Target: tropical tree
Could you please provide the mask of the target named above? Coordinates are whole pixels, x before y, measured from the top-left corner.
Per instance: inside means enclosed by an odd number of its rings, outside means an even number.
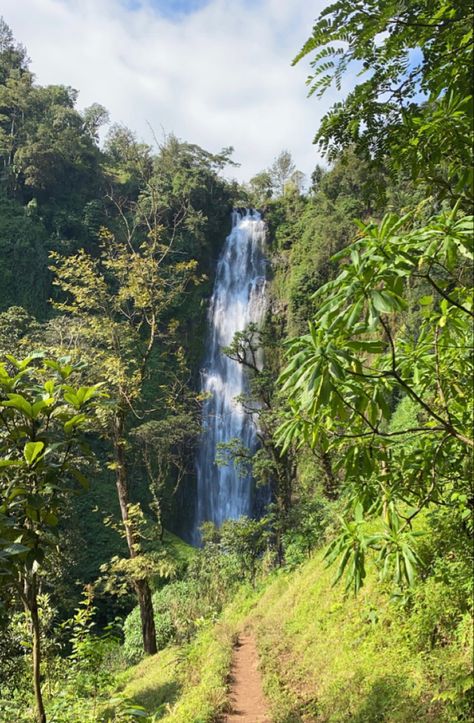
[[[370,547],[378,549],[385,575],[394,569],[396,583],[413,582],[413,569],[419,562],[413,547],[412,520],[430,505],[449,505],[461,521],[469,518],[469,476],[472,446],[473,401],[469,382],[473,372],[472,347],[472,278],[465,265],[472,261],[473,217],[457,217],[456,210],[440,215],[421,228],[413,226],[410,216],[399,218],[390,213],[380,224],[360,224],[360,237],[339,255],[343,267],[338,276],[315,292],[318,308],[309,326],[309,332],[290,343],[288,363],[280,378],[289,403],[288,417],[279,430],[279,440],[284,450],[304,442],[333,451],[344,476],[353,522],[345,522],[341,538],[334,542],[329,555],[342,555],[340,575],[351,561],[349,583],[359,588],[364,576],[365,551]],[[363,533],[364,516],[382,513],[385,524],[383,533],[368,536]],[[400,402],[411,412],[400,425]],[[410,321],[407,311],[414,302],[419,308]]]
[[[26,50],[23,46],[15,41],[12,31],[2,16],[0,18],[0,83],[4,83],[12,71],[16,71],[22,73],[27,72],[29,61]]]
[[[274,191],[274,183],[270,171],[265,170],[260,172],[250,179],[249,185],[249,189],[252,196],[252,201],[256,207],[260,207],[269,201]]]
[[[411,0],[403,5],[393,0],[366,0],[355,4],[344,0],[324,8],[314,26],[312,35],[293,62],[311,55],[310,93],[323,94],[334,84],[341,93],[345,73],[358,69],[364,78],[325,115],[315,138],[330,159],[353,153],[381,173],[386,187],[385,167],[398,174],[397,183],[409,174],[427,198],[414,191],[407,216],[386,215],[380,223],[359,223],[359,235],[333,259],[340,272],[313,296],[316,309],[309,323],[309,332],[290,342],[288,363],[280,378],[288,400],[287,417],[277,435],[283,448],[306,443],[329,449],[338,466],[348,510],[338,538],[329,546],[328,559],[341,558],[337,578],[347,571],[348,586],[357,590],[364,580],[366,550],[378,549],[383,576],[393,573],[396,584],[411,583],[420,560],[416,550],[413,521],[424,510],[443,505],[459,523],[460,534],[466,534],[470,519],[469,494],[472,406],[467,380],[472,371],[472,218],[464,214],[471,211],[472,193],[472,7],[455,0]],[[367,532],[366,518],[382,513],[382,532]],[[327,186],[325,176],[318,183]]]
[[[350,72],[362,77],[341,100],[337,101],[323,118],[315,139],[332,160],[348,146],[354,145],[358,154],[398,169],[409,169],[414,178],[422,178],[438,195],[450,198],[461,197],[466,204],[472,203],[472,139],[473,108],[472,91],[473,9],[471,4],[462,0],[410,0],[401,4],[398,0],[365,0],[355,3],[350,0],[343,0],[325,7],[314,24],[312,34],[293,62],[310,56],[312,71],[307,81],[311,94],[315,93],[320,97],[334,85],[336,91],[342,92],[345,75]]]
[[[269,170],[269,172],[273,187],[278,195],[282,195],[285,189],[285,185],[296,171],[296,167],[293,161],[291,154],[288,150],[283,150],[275,159]]]
[[[282,454],[275,442],[275,435],[280,419],[280,402],[275,386],[275,368],[277,363],[278,349],[274,331],[269,323],[262,328],[252,322],[243,330],[235,334],[231,343],[228,347],[223,348],[223,353],[236,362],[244,366],[248,377],[248,390],[238,398],[246,414],[250,415],[255,426],[259,447],[255,452],[245,448],[237,438],[220,445],[218,462],[229,463],[229,457],[236,466],[251,473],[258,486],[268,490],[273,506],[272,529],[277,556],[280,565],[284,560],[283,534],[288,524],[294,485],[295,460],[288,447]]]
[[[86,108],[85,108],[82,115],[84,127],[96,143],[99,139],[99,129],[110,121],[109,113],[105,107],[98,103],[94,103]]]
[[[249,578],[250,582],[254,586],[257,570],[257,562],[267,548],[270,535],[268,521],[265,517],[257,520],[243,516],[236,520],[226,520],[220,529],[220,547],[224,553],[235,555],[241,568],[242,575]]]
[[[77,491],[88,488],[88,482],[83,472],[85,450],[83,442],[84,434],[90,427],[92,410],[101,394],[98,386],[78,386],[74,381],[78,369],[66,359],[50,359],[39,356],[19,360],[7,354],[7,360],[0,364],[0,576],[2,597],[6,590],[12,591],[23,605],[31,623],[33,680],[38,723],[44,723],[46,719],[41,688],[41,641],[38,596],[52,550],[59,544],[58,527],[66,512],[68,498]]]
[[[106,382],[110,397],[108,408],[102,412],[102,434],[111,444],[114,458],[110,465],[116,476],[116,485],[129,556],[141,570],[141,574],[133,574],[133,584],[141,610],[144,651],[153,655],[156,651],[156,637],[148,578],[150,570],[142,556],[139,531],[130,515],[129,436],[133,420],[145,421],[148,409],[144,404],[144,392],[152,362],[156,364],[156,344],[167,336],[166,314],[183,292],[193,276],[196,264],[191,261],[167,262],[169,247],[161,245],[156,228],[135,248],[132,237],[121,243],[103,228],[100,257],[94,258],[83,251],[71,258],[53,254],[52,259],[56,277],[55,283],[64,292],[66,300],[55,304],[58,309],[71,315],[63,344],[71,345],[77,353],[88,359],[95,374]]]

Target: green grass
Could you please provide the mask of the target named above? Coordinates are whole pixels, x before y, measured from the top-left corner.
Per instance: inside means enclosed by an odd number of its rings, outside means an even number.
[[[172,703],[180,694],[180,685],[178,671],[179,665],[180,649],[176,647],[169,647],[156,655],[148,657],[128,670],[120,676],[117,692],[125,698],[132,700],[137,704],[144,707],[149,713],[153,713],[165,704]]]
[[[442,699],[470,669],[470,646],[454,644],[429,650],[417,650],[411,632],[416,622],[407,613],[404,617],[382,592],[373,572],[368,575],[367,583],[358,596],[345,598],[341,587],[332,588],[334,569],[326,570],[320,553],[300,570],[290,575],[280,575],[265,591],[253,614],[261,655],[266,693],[271,703],[274,723],[293,723],[317,721],[350,721],[356,723],[431,721],[455,721],[453,709]]]
[[[274,723],[320,723],[327,722],[379,723],[443,722],[470,719],[458,717],[459,685],[464,685],[470,668],[471,646],[468,641],[452,638],[444,644],[432,647],[421,645],[416,633],[418,621],[416,610],[406,611],[391,603],[370,568],[366,584],[357,597],[345,597],[342,586],[332,587],[334,569],[327,569],[320,552],[294,573],[278,572],[271,575],[255,590],[243,587],[216,624],[206,623],[191,643],[185,646],[168,648],[127,671],[122,678],[120,693],[144,707],[151,714],[161,711],[156,719],[168,723],[210,723],[228,709],[228,678],[234,642],[238,633],[246,628],[254,629],[260,653],[264,684]]]
[[[215,719],[215,714],[225,709],[227,698],[227,689],[226,680],[231,661],[233,638],[233,630],[228,626],[222,623],[215,627],[211,627],[201,632],[193,643],[188,647],[185,663],[181,668],[182,676],[182,690],[178,701],[162,719],[168,723],[207,723]]]
[[[215,713],[224,709],[227,698],[226,678],[230,665],[233,642],[232,630],[221,622],[217,625],[210,625],[200,631],[193,642],[186,646],[172,646],[130,668],[122,675],[114,698],[118,696],[129,700],[145,709],[149,715],[155,715],[157,720],[176,723],[206,723],[213,720]]]
[[[148,713],[167,723],[209,723],[214,720],[217,714],[225,711],[228,706],[228,675],[231,663],[233,645],[248,613],[258,597],[258,593],[246,588],[242,589],[217,623],[205,623],[192,642],[182,646],[172,646],[144,660],[121,674],[116,694],[144,707]]]

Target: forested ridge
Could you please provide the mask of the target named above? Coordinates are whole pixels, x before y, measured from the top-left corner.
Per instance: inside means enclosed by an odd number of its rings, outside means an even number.
[[[306,180],[286,150],[247,183],[230,182],[233,148],[212,153],[170,134],[152,147],[112,120],[99,102],[80,112],[73,88],[37,84],[26,51],[2,19],[0,31],[0,721],[217,721],[230,712],[229,675],[233,646],[244,629],[256,637],[269,713],[273,721],[471,721],[474,690],[472,662],[473,440],[472,6],[463,0],[365,0],[357,4],[344,0],[324,8],[294,63],[310,61],[309,104],[335,90],[354,63],[361,72],[348,96],[335,102],[314,133],[326,160]],[[223,353],[245,367],[249,382],[240,404],[254,418],[259,444],[253,454],[237,439],[221,447],[218,462],[252,474],[259,502],[254,517],[201,526],[201,547],[189,546],[196,502],[195,458],[205,397],[199,390],[199,372],[205,354],[207,315],[216,265],[234,208],[259,208],[267,226],[267,302],[264,322],[239,331]]]

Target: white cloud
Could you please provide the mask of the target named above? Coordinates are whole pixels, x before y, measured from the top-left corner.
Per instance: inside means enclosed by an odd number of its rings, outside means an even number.
[[[131,9],[124,0],[2,0],[2,13],[17,39],[27,47],[38,82],[70,85],[79,90],[79,106],[84,107],[96,101],[106,106],[115,122],[125,123],[143,139],[152,143],[151,125],[159,138],[163,130],[215,152],[228,145],[235,146],[234,158],[242,167],[231,174],[244,180],[266,167],[284,147],[291,151],[299,168],[309,175],[320,159],[312,142],[319,120],[332,101],[329,97],[319,101],[306,98],[305,78],[309,67],[303,62],[294,68],[290,67],[291,61],[309,35],[314,20],[326,0],[211,0],[198,11],[173,19],[165,18],[148,0]]]

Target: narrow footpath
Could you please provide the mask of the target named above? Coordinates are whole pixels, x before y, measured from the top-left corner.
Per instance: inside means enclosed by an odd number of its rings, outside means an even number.
[[[263,694],[261,674],[258,668],[258,657],[254,637],[249,634],[241,634],[235,647],[231,672],[231,696],[232,712],[224,719],[224,723],[271,723],[266,702]]]

